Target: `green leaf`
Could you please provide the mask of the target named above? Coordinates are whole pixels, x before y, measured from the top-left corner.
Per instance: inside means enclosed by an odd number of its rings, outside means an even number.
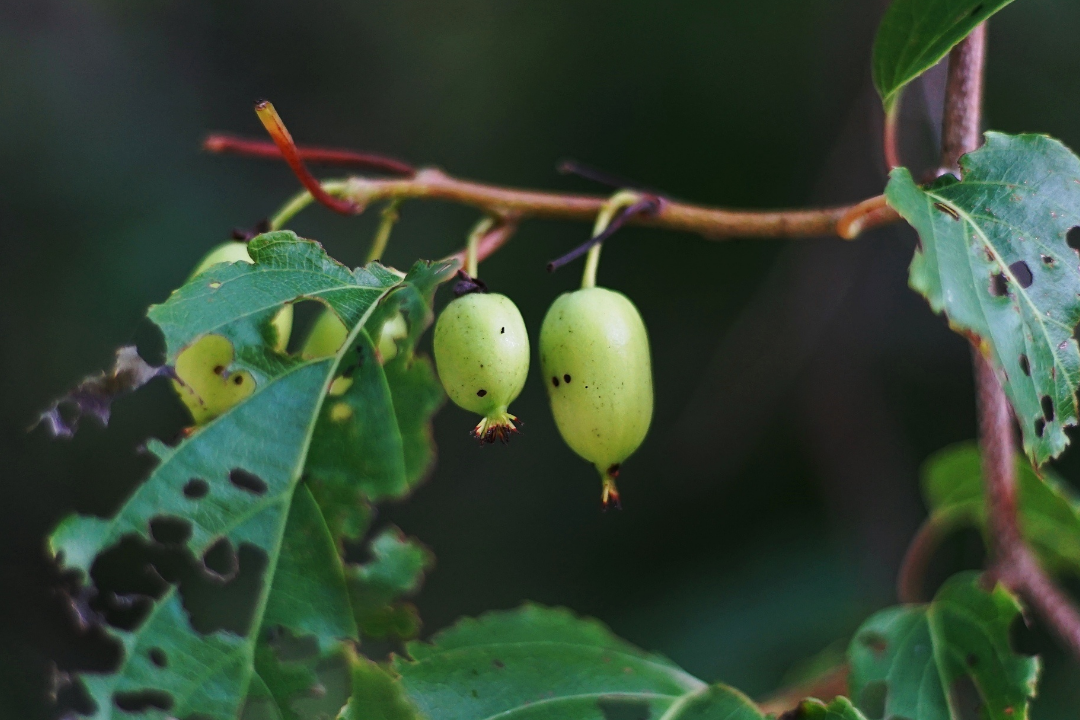
[[[879,27],[873,50],[872,69],[874,83],[887,109],[892,109],[903,87],[944,58],[952,48],[969,34],[975,27],[1011,2],[1013,0],[893,0]]]
[[[870,717],[900,717],[921,720],[957,720],[966,716],[962,708],[973,702],[981,703],[985,720],[1024,720],[1028,715],[1029,700],[1034,696],[1039,667],[1038,659],[1018,655],[1010,647],[1010,627],[1020,614],[1020,604],[999,584],[991,592],[981,589],[977,572],[959,574],[945,583],[930,604],[893,607],[875,614],[857,631],[849,650],[852,695],[860,709]]]
[[[1069,571],[1080,574],[1080,501],[1069,487],[1048,468],[1042,468],[1040,477],[1024,458],[1017,458],[1017,498],[1021,531],[1028,545],[1035,551],[1042,565],[1054,572]],[[923,492],[932,517],[948,517],[974,523],[986,534],[985,491],[979,449],[975,443],[962,443],[942,450],[927,460],[923,472]]]
[[[129,535],[152,541],[153,521],[162,518],[178,520],[191,529],[182,546],[199,559],[219,541],[228,541],[234,550],[245,544],[264,552],[273,578],[314,418],[335,364],[332,359],[303,364],[262,385],[249,399],[196,432],[176,448],[150,444],[161,463],[111,520],[76,515],[63,522],[49,539],[53,550],[62,557],[63,565],[87,575],[96,556]],[[125,652],[115,674],[83,676],[97,709],[94,718],[110,718],[119,704],[151,696],[154,707],[148,708],[147,717],[183,716],[199,713],[215,720],[233,718],[250,682],[256,639],[270,592],[264,579],[247,634],[222,631],[203,636],[192,627],[172,585],[154,605],[147,619],[134,631],[112,630]]]
[[[434,637],[431,644],[412,642],[406,647],[412,659],[395,658],[389,668],[359,658],[354,668],[352,697],[339,720],[416,720],[427,717],[442,720],[516,720],[628,720],[654,717],[669,720],[765,720],[758,708],[741,693],[721,685],[708,686],[665,659],[646,653],[619,639],[597,621],[577,618],[570,611],[527,605],[515,611],[489,613],[477,619],[466,619]]]
[[[436,287],[453,276],[453,264],[418,262],[398,285],[379,301],[345,355],[340,378],[336,380],[316,428],[307,469],[312,479],[312,488],[336,539],[361,537],[369,520],[368,503],[405,497],[424,476],[435,458],[430,421],[444,401],[444,393],[426,358],[416,355],[414,346],[433,320],[432,304]],[[383,325],[400,312],[406,321],[407,336],[397,341],[397,353],[382,366],[372,339],[381,336]]]
[[[373,559],[366,564],[349,566],[348,580],[351,603],[357,624],[366,637],[377,638],[393,637],[411,639],[419,633],[419,619],[413,606],[400,600],[418,591],[424,575],[434,564],[434,556],[417,540],[405,538],[397,529],[392,528],[384,531],[373,539],[368,546]]]
[[[866,720],[865,716],[853,706],[850,700],[844,697],[838,697],[828,704],[816,699],[809,699],[802,702],[794,713],[793,720]]]
[[[318,499],[334,496],[331,502],[322,502],[335,535],[356,537],[357,521],[351,517],[351,508],[360,506],[365,500],[374,501],[403,495],[407,490],[402,439],[396,420],[389,385],[367,332],[361,330],[345,354],[341,370],[322,409],[312,442],[308,467]]]
[[[294,634],[314,637],[321,652],[329,652],[339,640],[357,637],[357,630],[352,613],[344,569],[335,544],[319,509],[307,487],[302,485],[296,489],[284,533],[281,551],[278,558],[263,623],[267,627],[281,626],[290,629]]]
[[[257,643],[254,666],[255,670],[244,707],[244,713],[250,712],[257,717],[271,716],[283,720],[299,720],[300,716],[293,707],[292,703],[302,697],[309,696],[319,682],[311,662],[288,661],[280,658],[275,647],[265,640]]]
[[[400,675],[407,696],[422,716],[450,720],[477,720],[498,715],[503,718],[602,718],[602,705],[624,705],[657,718],[684,696],[705,689],[705,685],[664,658],[648,654],[615,637],[597,621],[580,619],[565,610],[528,605],[516,611],[491,613],[476,619],[467,619],[434,637],[431,644],[412,642],[406,647],[413,660],[395,659],[392,669]]]
[[[355,657],[351,666],[353,692],[348,703],[338,716],[338,720],[422,720],[406,696],[397,676],[387,669],[364,657]]]
[[[271,320],[285,304],[301,299],[313,299],[326,304],[351,328],[357,326],[384,292],[400,283],[400,276],[376,263],[352,271],[329,257],[318,243],[298,238],[292,231],[277,231],[261,235],[249,241],[248,250],[255,264],[242,262],[215,265],[197,275],[171,294],[164,304],[151,306],[148,315],[163,331],[169,363],[174,362],[179,352],[204,334],[219,334],[229,340],[235,351],[234,367],[250,371],[259,382],[274,376],[290,364],[290,357],[270,351],[276,337]]]
[[[917,230],[921,241],[910,268],[910,285],[926,297],[935,311],[945,313],[952,328],[965,336],[974,336],[996,364],[1021,426],[1025,451],[1037,465],[1061,453],[1068,442],[1064,429],[1077,423],[1076,389],[1080,379],[1080,351],[1071,333],[1080,318],[1080,269],[1075,251],[1066,244],[1067,230],[1080,224],[1080,160],[1060,142],[1041,135],[1011,136],[987,132],[985,147],[961,158],[962,181],[949,176],[928,188],[919,188],[905,168],[894,169],[886,193],[888,202]]]
[[[457,267],[455,263],[444,262],[436,264],[416,263],[401,285],[388,294],[376,309],[369,324],[373,338],[381,331],[382,325],[399,312],[406,321],[407,335],[396,342],[398,353],[383,367],[390,389],[403,445],[406,483],[411,489],[427,475],[435,461],[435,449],[430,420],[447,399],[429,358],[416,354],[416,347],[421,337],[433,322],[433,297],[438,285],[451,279]]]
[[[291,358],[255,363],[266,372],[251,396],[194,432],[175,448],[151,442],[160,464],[113,518],[73,517],[60,524],[50,542],[66,567],[88,575],[95,558],[128,536],[154,542],[155,525],[165,521],[185,529],[179,545],[195,561],[223,542],[234,551],[253,547],[265,556],[265,570],[245,627],[202,634],[191,625],[176,586],[169,584],[141,624],[131,631],[107,630],[122,644],[123,656],[116,672],[82,678],[96,705],[94,717],[111,718],[118,709],[153,717],[196,715],[217,720],[235,717],[250,686],[252,707],[262,704],[284,719],[295,717],[291,702],[312,690],[314,662],[339,648],[341,639],[358,637],[351,594],[333,535],[308,487],[299,483],[310,458],[309,449],[328,440],[317,436],[325,406],[340,399],[328,396],[333,379],[341,377],[356,355],[356,347],[371,349],[363,328],[378,300],[401,277],[385,270],[347,272],[328,259],[316,245],[287,234],[266,235],[254,244],[255,264],[212,268],[198,278],[214,278],[222,270],[221,294],[180,291],[152,314],[163,323],[171,354],[203,332],[221,332],[249,359],[273,355],[258,335],[264,309],[271,311],[299,293],[325,298],[337,312],[361,313],[343,350],[333,357],[304,362]],[[317,649],[310,664],[279,658],[268,639],[274,626],[291,636],[313,638]],[[397,476],[404,477],[404,450],[384,434],[366,446],[373,454],[397,455]],[[382,424],[395,427],[396,413],[377,362],[371,357],[375,381],[383,385]],[[415,578],[383,589],[384,604],[394,605],[398,586],[416,587]]]

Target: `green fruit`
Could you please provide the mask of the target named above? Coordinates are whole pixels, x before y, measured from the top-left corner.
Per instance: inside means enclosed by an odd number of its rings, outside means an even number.
[[[230,341],[221,335],[212,334],[201,337],[179,353],[175,365],[176,378],[172,382],[175,390],[191,414],[196,425],[202,425],[222,414],[252,394],[256,384],[253,377],[246,370],[229,373],[228,369],[233,360],[234,350]]]
[[[511,433],[517,431],[513,421],[518,419],[507,411],[509,405],[521,392],[528,372],[530,353],[528,336],[520,311],[510,299],[501,294],[469,293],[450,302],[439,317],[434,332],[434,353],[439,377],[448,395],[458,406],[484,416],[472,433],[482,442],[507,441]]]
[[[602,476],[604,504],[619,501],[615,481],[622,463],[640,446],[649,428],[653,409],[651,363],[647,331],[635,306],[622,294],[608,289],[593,287],[561,295],[551,306],[542,324],[539,340],[541,367],[555,421],[564,440],[576,453],[596,466]]]
[[[301,356],[305,359],[311,359],[333,355],[339,350],[347,338],[348,332],[343,322],[331,311],[326,308],[316,320],[301,351]],[[398,350],[397,341],[408,336],[408,327],[402,314],[398,312],[385,322],[382,327],[377,348],[381,362],[385,363],[396,357]]]
[[[224,263],[243,262],[251,264],[253,261],[248,252],[246,243],[237,241],[230,241],[217,246],[206,255],[193,272],[190,279],[195,277],[214,265]],[[293,321],[293,308],[291,304],[282,307],[272,320],[276,333],[274,347],[279,352],[284,352],[287,347],[291,333]]]

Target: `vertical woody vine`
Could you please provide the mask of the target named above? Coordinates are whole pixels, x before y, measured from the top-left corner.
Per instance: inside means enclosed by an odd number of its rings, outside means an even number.
[[[1012,407],[1006,395],[997,369],[975,340],[972,351],[977,398],[979,442],[987,488],[987,515],[991,541],[991,577],[999,580],[1026,600],[1076,657],[1080,659],[1080,611],[1042,569],[1021,536],[1018,514],[1016,470],[1016,442]],[[987,23],[982,23],[950,52],[943,118],[941,171],[955,171],[961,155],[974,151],[981,145],[983,81],[985,68]]]

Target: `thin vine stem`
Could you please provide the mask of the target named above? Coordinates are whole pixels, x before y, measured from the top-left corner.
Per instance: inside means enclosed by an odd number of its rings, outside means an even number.
[[[367,262],[372,262],[381,259],[387,247],[392,230],[399,218],[398,210],[402,201],[394,199],[390,201],[381,212],[380,222],[368,253]]]

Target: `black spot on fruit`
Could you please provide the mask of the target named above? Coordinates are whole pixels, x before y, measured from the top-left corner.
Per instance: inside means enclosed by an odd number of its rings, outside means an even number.
[[[476,393],[478,397],[482,397],[486,396],[487,392],[485,389],[479,389]]]
[[[552,378],[552,383],[554,387],[558,387],[560,383],[558,377],[554,376]]]
[[[568,374],[564,374],[563,378],[566,383],[569,383],[571,380],[571,376]]]

